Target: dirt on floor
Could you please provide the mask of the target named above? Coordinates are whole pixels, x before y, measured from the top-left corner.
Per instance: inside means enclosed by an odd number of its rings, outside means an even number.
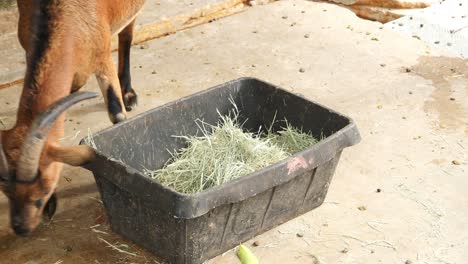
[[[16,10],[16,8],[10,8],[6,10],[0,10],[0,18],[1,16],[0,23],[0,38],[2,38],[6,37],[6,35],[11,33],[15,34],[17,29],[18,18],[18,14]]]
[[[140,98],[138,108],[131,112],[131,116],[235,78],[246,76],[254,76],[321,103],[353,118],[362,134],[362,143],[344,150],[324,205],[246,242],[263,263],[464,263],[468,258],[467,251],[468,231],[467,162],[468,117],[467,60],[443,57],[416,39],[402,36],[376,23],[358,19],[352,12],[334,5],[298,0],[277,2],[264,6],[254,7],[243,13],[149,42],[145,49],[132,48],[132,80]],[[9,227],[8,204],[4,197],[0,197],[0,263],[159,263],[155,256],[111,231],[91,173],[83,169],[65,166],[58,191],[59,207],[56,215],[50,223],[44,223],[30,238],[20,238],[13,235]],[[96,132],[110,125],[101,96],[76,106],[67,112],[66,135],[61,142],[65,145],[77,144],[90,130]],[[0,130],[9,127],[14,123],[21,86],[0,90]],[[214,264],[239,264],[235,251],[231,250],[207,262]],[[92,79],[83,90],[99,91],[96,81]]]
[[[1,258],[0,263],[62,263],[85,263],[159,263],[155,257],[132,243],[112,233],[107,223],[106,215],[95,185],[88,172],[75,168],[69,168],[64,171],[59,194],[59,213],[49,222],[43,223],[32,236],[27,238],[16,237],[9,229],[7,219],[3,217],[0,235],[0,254]],[[0,207],[1,212],[8,212],[7,203],[2,203]],[[112,249],[111,244],[120,250]]]

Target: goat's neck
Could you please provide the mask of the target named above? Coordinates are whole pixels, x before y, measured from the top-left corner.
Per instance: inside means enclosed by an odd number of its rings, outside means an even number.
[[[70,94],[74,74],[73,63],[73,58],[72,39],[55,35],[51,35],[47,42],[47,47],[42,49],[36,44],[33,45],[27,60],[27,70],[20,101],[19,109],[17,115],[17,120],[16,127],[30,127],[33,121],[39,114],[43,112],[52,104],[58,100]],[[57,119],[51,132],[49,138],[54,141],[63,135],[63,128],[64,116]]]

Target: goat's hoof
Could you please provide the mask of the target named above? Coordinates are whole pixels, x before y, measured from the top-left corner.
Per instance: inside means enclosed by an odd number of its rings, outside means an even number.
[[[137,105],[138,101],[138,99],[137,95],[133,89],[131,89],[131,90],[125,93],[123,97],[124,104],[126,109],[126,111],[130,111],[134,109]]]
[[[110,114],[109,116],[112,123],[115,124],[119,123],[126,120],[126,116],[125,114],[121,112],[122,113],[115,114],[117,115],[112,115]]]

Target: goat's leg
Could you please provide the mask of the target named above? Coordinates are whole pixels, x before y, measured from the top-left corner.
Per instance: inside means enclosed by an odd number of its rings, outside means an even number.
[[[89,77],[89,75],[83,74],[81,74],[75,73],[71,89],[71,93],[77,92],[80,89],[86,84]]]
[[[118,51],[119,55],[119,62],[118,73],[124,104],[127,111],[131,111],[133,107],[137,106],[137,95],[133,88],[131,84],[130,63],[130,51],[133,38],[133,32],[135,23],[135,19],[119,33],[119,47]]]
[[[120,87],[119,81],[111,55],[111,52],[109,51],[108,56],[105,60],[96,74],[97,79],[106,104],[110,120],[114,123],[114,124],[125,120],[127,115],[122,98],[122,95]]]

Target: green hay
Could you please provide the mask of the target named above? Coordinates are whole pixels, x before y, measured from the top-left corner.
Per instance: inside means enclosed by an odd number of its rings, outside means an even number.
[[[280,161],[297,152],[304,150],[317,142],[311,135],[304,133],[300,130],[293,127],[287,122],[285,128],[276,134],[271,133],[271,129],[267,134],[255,134],[243,131],[238,121],[238,111],[236,107],[233,115],[227,116],[221,116],[221,121],[215,126],[198,121],[199,126],[203,133],[202,137],[182,137],[187,141],[188,146],[172,154],[172,158],[167,162],[163,168],[155,171],[145,169],[144,173],[158,182],[181,193],[196,193],[228,182]]]
[[[290,155],[292,155],[303,150],[318,142],[318,140],[314,138],[311,134],[305,133],[300,129],[295,128],[289,123],[285,120],[286,126],[281,129],[277,134],[269,132],[267,138],[271,140],[272,143],[278,146]]]

